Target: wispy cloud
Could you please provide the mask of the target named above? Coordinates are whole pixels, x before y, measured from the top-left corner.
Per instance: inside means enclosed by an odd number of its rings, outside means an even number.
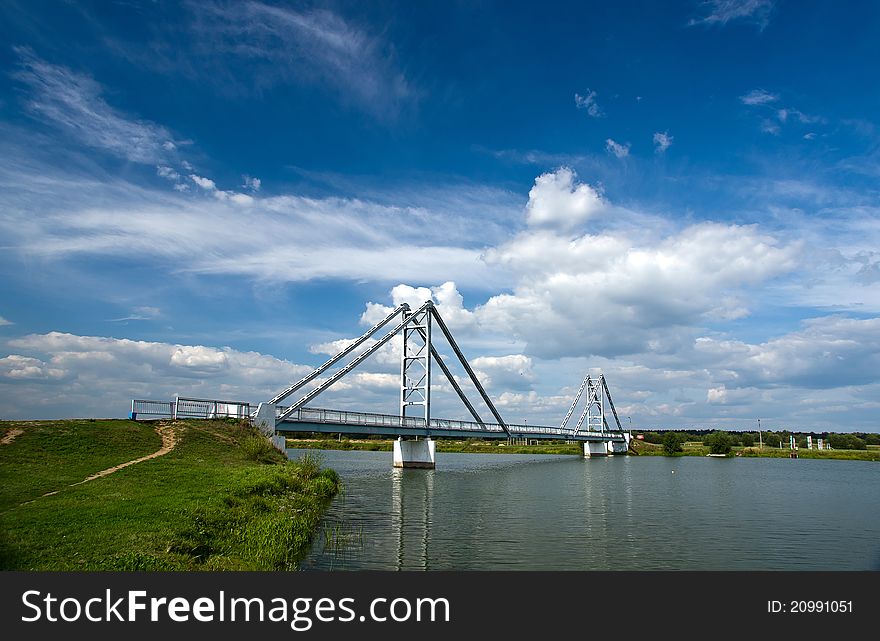
[[[762,89],[754,89],[739,97],[739,100],[744,104],[751,106],[763,105],[778,101],[779,96]]]
[[[124,317],[113,319],[109,322],[141,321],[157,319],[161,315],[161,311],[159,308],[150,306],[138,306],[133,308],[130,314]]]
[[[64,133],[84,145],[102,150],[133,162],[153,164],[163,164],[172,152],[167,146],[173,137],[165,127],[149,121],[130,118],[108,104],[102,96],[102,86],[88,75],[78,73],[66,67],[49,63],[36,56],[30,48],[14,47],[19,59],[19,70],[13,75],[29,89],[27,107],[31,115],[61,129]]]
[[[626,143],[622,144],[617,142],[610,138],[606,139],[606,151],[621,159],[627,157],[629,154],[631,143]]]
[[[258,178],[245,175],[242,177],[243,181],[242,188],[248,189],[254,192],[261,190],[262,181]]]
[[[786,108],[777,110],[777,116],[781,123],[786,123],[790,118],[794,119],[803,124],[812,124],[825,122],[824,117],[806,114],[797,109]]]
[[[723,26],[729,23],[738,21],[752,23],[762,30],[769,24],[770,16],[774,8],[774,0],[705,0],[699,3],[701,15],[688,21],[688,26],[703,25],[718,25]]]
[[[329,10],[277,6],[256,1],[225,3],[208,1],[189,4],[193,17],[192,29],[195,49],[202,64],[211,66],[215,77],[226,78],[223,68],[225,57],[236,58],[251,64],[250,76],[256,88],[281,82],[313,82],[333,87],[345,102],[353,103],[360,109],[384,117],[393,117],[405,102],[418,96],[410,82],[397,65],[393,45],[367,29]]]
[[[593,91],[588,88],[583,96],[575,92],[574,100],[577,108],[586,110],[588,115],[595,118],[602,117],[604,113],[596,102],[597,92]]]
[[[0,317],[0,327],[5,326],[12,325],[15,324],[0,315]]]
[[[662,154],[673,144],[674,137],[669,135],[668,132],[655,132],[653,135],[653,142],[655,146],[655,153]]]

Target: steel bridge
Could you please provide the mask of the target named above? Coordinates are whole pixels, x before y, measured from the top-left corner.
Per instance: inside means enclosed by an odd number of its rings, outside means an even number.
[[[435,455],[433,439],[439,437],[495,439],[548,439],[583,442],[585,456],[627,453],[631,435],[622,427],[604,377],[585,377],[569,410],[559,426],[543,426],[507,423],[503,418],[480,382],[433,303],[428,300],[414,311],[406,304],[401,305],[338,353],[304,377],[258,407],[251,420],[268,435],[275,436],[293,432],[374,435],[396,438],[393,463],[397,467],[434,467]],[[393,415],[315,408],[305,406],[397,336],[403,337],[400,371],[399,414]],[[473,420],[450,420],[432,416],[431,398],[435,364],[467,409]],[[434,342],[440,335],[447,343],[494,420],[483,420],[440,354]],[[319,384],[288,406],[280,404],[313,381]],[[324,379],[318,378],[346,358],[356,353],[359,348],[364,349],[348,363]],[[582,398],[585,404],[576,421],[571,421]],[[606,405],[614,422],[609,426]],[[391,329],[377,338],[381,331],[390,325]]]

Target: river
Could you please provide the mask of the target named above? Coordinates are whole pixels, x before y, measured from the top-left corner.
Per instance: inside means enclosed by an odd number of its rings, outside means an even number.
[[[621,456],[587,460],[574,456],[528,455],[437,454],[437,470],[391,469],[391,452],[321,451],[322,463],[338,471],[346,488],[331,504],[311,551],[301,567],[311,570],[880,570],[880,466],[870,462],[746,458],[654,457]],[[290,449],[287,455],[296,459],[305,451]]]

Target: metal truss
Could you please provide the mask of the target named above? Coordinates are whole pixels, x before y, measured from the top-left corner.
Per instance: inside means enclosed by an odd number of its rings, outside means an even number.
[[[432,325],[436,324],[486,405],[505,433],[509,436],[510,432],[507,425],[494,405],[466,359],[432,301],[428,301],[411,313],[409,305],[403,304],[348,346],[301,380],[290,386],[273,398],[270,403],[275,405],[301,388],[357,349],[400,314],[402,318],[399,323],[348,364],[333,374],[314,389],[291,405],[276,418],[277,425],[334,384],[398,334],[403,334],[403,348],[401,363],[400,417],[405,417],[412,408],[421,408],[420,412],[428,428],[431,423],[431,375],[433,362],[437,364],[476,422],[486,426],[454,377],[432,342]]]
[[[604,376],[600,375],[594,382],[588,374],[584,379],[573,402],[560,426],[561,431],[574,435],[579,434],[586,420],[585,430],[589,432],[598,432],[604,434],[610,431],[605,410],[605,402],[607,401],[617,426],[617,431],[623,431],[620,421]],[[585,391],[587,392],[585,405],[573,429],[567,426]]]

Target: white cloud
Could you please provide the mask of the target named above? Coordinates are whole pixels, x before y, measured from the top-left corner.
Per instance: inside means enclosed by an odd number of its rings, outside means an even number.
[[[630,143],[621,144],[610,138],[606,140],[606,150],[618,158],[624,158],[629,155]]]
[[[0,327],[4,326],[13,325],[14,323],[1,316],[0,317]]]
[[[714,369],[727,373],[727,384],[739,387],[782,385],[817,389],[877,383],[880,366],[880,318],[857,319],[840,316],[827,316],[804,321],[803,329],[757,344],[703,337],[695,342],[696,357],[711,357]]]
[[[193,174],[189,176],[194,183],[203,189],[211,191],[216,190],[216,185],[214,181],[208,178],[203,177]]]
[[[526,207],[526,220],[530,226],[556,226],[564,228],[572,228],[601,213],[606,206],[599,192],[588,184],[576,182],[576,173],[565,166],[553,172],[543,174],[535,179],[535,183],[529,193],[529,200]]]
[[[702,24],[707,25],[719,25],[723,26],[732,21],[741,21],[753,23],[762,31],[767,25],[774,6],[774,0],[702,0],[700,4],[704,14],[687,22],[689,26]]]
[[[150,121],[131,119],[108,104],[102,96],[103,90],[99,83],[87,75],[77,73],[66,67],[49,63],[39,58],[27,47],[14,47],[20,59],[20,70],[13,76],[29,88],[29,97],[27,107],[31,114],[52,124],[80,143],[138,163],[159,164],[167,158],[169,151],[165,145],[171,136],[165,128]]]
[[[574,98],[577,109],[585,109],[588,115],[595,118],[600,117],[604,115],[596,100],[597,93],[587,88],[586,95],[582,96],[576,92]]]
[[[771,93],[763,89],[754,89],[744,95],[740,96],[740,101],[744,104],[751,106],[765,105],[779,100],[779,96]]]
[[[812,140],[816,138],[816,133],[812,132],[807,132],[809,133],[804,134],[803,139],[808,140]]]
[[[761,124],[761,131],[773,135],[777,135],[780,133],[781,129],[776,122],[768,119],[764,119]]]
[[[264,400],[286,385],[309,372],[312,368],[262,354],[197,345],[183,345],[52,332],[47,334],[35,334],[8,341],[7,348],[15,352],[0,360],[0,393],[6,400],[3,416],[37,417],[68,417],[72,415],[124,415],[132,398],[169,400],[175,395],[247,401]],[[45,385],[55,385],[49,394]]]
[[[261,186],[261,180],[255,177],[251,177],[247,175],[243,175],[243,183],[242,188],[249,189],[255,192],[260,190]]]
[[[8,379],[21,380],[36,379],[34,380],[55,379],[59,379],[64,377],[66,373],[63,369],[54,368],[39,359],[13,354],[0,359],[0,377],[4,377]]]
[[[163,165],[159,165],[156,169],[157,169],[157,175],[159,176],[175,182],[181,179],[180,174],[172,168],[168,166]]]
[[[674,137],[669,135],[668,132],[655,132],[653,135],[653,142],[655,146],[655,152],[662,154],[673,144]]]
[[[248,63],[255,91],[280,82],[319,83],[333,87],[345,102],[384,118],[392,117],[417,94],[396,62],[393,46],[354,23],[328,10],[278,6],[260,2],[224,3],[208,1],[193,6],[193,43],[197,54],[193,62],[211,67],[211,76],[226,85],[240,81],[225,71],[227,57],[238,58]]]
[[[151,306],[135,306],[128,316],[111,320],[114,322],[138,320],[152,320],[161,316],[161,311],[159,308]]]
[[[694,225],[665,238],[648,238],[642,246],[619,234],[589,234],[573,241],[548,232],[527,232],[487,254],[487,259],[517,269],[520,279],[512,294],[495,295],[475,311],[481,326],[510,332],[526,341],[529,354],[550,358],[566,355],[597,355],[610,356],[673,349],[681,331],[707,321],[745,314],[741,290],[792,270],[796,266],[800,244],[780,246],[775,238],[761,233],[754,227],[705,223]]]
[[[512,390],[529,389],[535,380],[535,375],[532,369],[532,358],[521,354],[500,356],[482,356],[471,359],[470,363],[480,381],[487,390],[494,392],[506,392]]]

